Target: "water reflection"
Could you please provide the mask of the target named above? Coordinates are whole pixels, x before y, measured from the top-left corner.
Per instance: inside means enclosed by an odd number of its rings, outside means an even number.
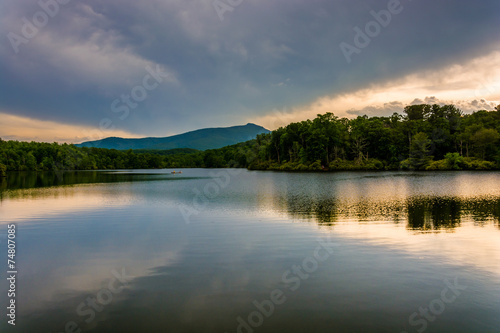
[[[178,179],[167,170],[124,170],[120,171],[71,171],[49,172],[12,172],[8,174],[8,177],[0,178],[0,199],[3,191],[10,190],[37,188],[58,186],[62,186],[84,184],[111,183],[127,182],[148,181],[173,180]],[[190,179],[190,177],[185,177],[182,179]]]
[[[487,198],[428,197],[422,196],[413,197],[400,201],[379,201],[365,200],[354,202],[334,198],[318,199],[307,197],[299,198],[293,195],[273,201],[274,208],[278,211],[286,211],[289,216],[296,219],[315,220],[320,226],[334,226],[337,221],[378,222],[392,222],[396,224],[406,221],[407,229],[424,231],[452,229],[460,227],[462,220],[473,221],[477,226],[491,223],[500,224],[500,198]]]
[[[256,332],[338,331],[343,332],[388,332],[415,331],[408,323],[408,317],[421,306],[439,297],[445,279],[460,278],[468,293],[446,308],[446,312],[429,326],[429,332],[487,332],[500,330],[500,245],[499,238],[500,210],[499,173],[433,173],[423,174],[375,173],[301,174],[242,172],[211,198],[188,226],[179,211],[180,204],[192,208],[193,197],[213,181],[208,170],[188,170],[174,177],[168,170],[119,172],[68,172],[61,177],[50,173],[18,174],[2,182],[3,199],[0,203],[1,223],[18,222],[21,267],[20,282],[18,332],[61,332],[68,321],[74,320],[84,332],[236,332],[238,315],[244,317],[256,310],[253,302],[268,299],[270,291],[277,288],[287,291],[287,300]],[[283,273],[312,255],[319,239],[328,235],[336,245],[330,257],[292,292],[282,280]],[[115,295],[90,324],[75,309],[90,297],[94,297],[114,278],[110,271],[123,268],[134,278],[123,292]],[[0,290],[6,290],[6,284],[3,270],[0,274]],[[0,331],[11,332],[11,328],[2,321]],[[0,307],[6,307],[5,298],[0,298]]]
[[[245,172],[232,181],[218,196],[210,199],[207,209],[217,210],[254,209],[256,205],[260,210],[282,213],[293,219],[314,221],[320,225],[333,227],[338,221],[404,223],[409,230],[424,231],[454,230],[465,221],[480,226],[492,223],[500,228],[500,192],[496,185],[499,180],[498,173],[401,174],[397,173],[367,174],[297,174],[257,173]],[[184,175],[173,176],[169,170],[138,170],[114,172],[91,171],[54,173],[46,172],[35,173],[25,172],[13,173],[6,179],[0,180],[0,201],[5,198],[15,199],[44,198],[51,197],[59,199],[66,198],[65,206],[72,207],[70,196],[80,193],[81,189],[69,190],[67,186],[90,184],[101,184],[143,182],[183,181],[176,185],[140,187],[125,191],[123,187],[111,192],[107,187],[97,187],[92,190],[103,194],[97,201],[103,202],[103,196],[117,195],[129,202],[136,200],[161,200],[192,205],[195,190],[203,191],[203,185],[213,180],[207,170],[191,169]],[[78,201],[78,206],[82,204],[82,197],[77,195],[73,201]],[[89,196],[89,206],[95,203]],[[31,190],[48,188],[52,190]]]
[[[294,177],[289,175],[273,175],[272,179],[265,177],[266,186],[263,191],[258,191],[259,205],[273,211],[286,213],[290,218],[314,221],[323,226],[335,226],[336,222],[383,223],[405,224],[407,229],[417,231],[450,231],[469,221],[480,227],[489,224],[500,225],[500,188],[496,185],[500,180],[499,173],[462,173],[378,174],[346,174],[301,175],[292,180],[279,178]]]

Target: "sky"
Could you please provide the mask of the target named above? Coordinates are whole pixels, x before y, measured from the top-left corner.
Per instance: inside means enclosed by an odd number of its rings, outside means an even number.
[[[491,110],[500,103],[500,4],[497,0],[364,0],[21,0],[1,0],[0,5],[0,133],[1,139],[75,143],[112,136],[128,137],[167,136],[201,128],[241,125],[252,122],[272,130],[291,122],[314,118],[319,113],[332,112],[339,117],[382,116],[402,111],[405,105],[422,103],[455,104],[466,113],[482,109]]]

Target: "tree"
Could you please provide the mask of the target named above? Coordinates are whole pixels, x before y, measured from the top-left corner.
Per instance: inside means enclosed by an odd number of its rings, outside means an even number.
[[[219,168],[224,166],[224,162],[221,156],[217,154],[214,150],[210,150],[206,152],[205,152],[203,160],[204,162],[205,167],[210,168]]]
[[[406,106],[404,109],[404,113],[405,113],[408,120],[423,120],[427,115],[430,112],[431,106],[426,104],[422,104],[418,105],[414,105]]]
[[[432,159],[432,156],[429,156],[430,150],[431,141],[425,133],[419,132],[413,138],[410,150],[410,154],[409,161],[410,167],[418,170],[423,169],[427,166]]]
[[[360,116],[354,119],[338,118],[331,113],[318,115],[315,119],[292,123],[269,133],[259,135],[253,140],[209,151],[147,151],[124,151],[95,148],[79,148],[67,144],[7,141],[0,140],[0,162],[8,171],[25,170],[57,170],[149,168],[176,167],[245,167],[261,169],[304,170],[321,169],[321,165],[330,166],[334,169],[395,169],[401,167],[415,169],[425,169],[433,157],[437,158],[428,169],[442,169],[463,167],[469,169],[487,169],[500,168],[500,105],[493,111],[480,110],[464,116],[454,105],[432,105],[422,104],[407,106],[404,111],[406,115],[394,114],[388,117],[376,117]],[[460,158],[470,154],[478,158]]]
[[[485,159],[486,154],[489,149],[493,148],[500,137],[500,134],[494,129],[487,129],[483,128],[475,133],[471,138],[472,141],[477,149],[478,153],[482,159]]]
[[[280,153],[281,148],[282,144],[281,137],[285,132],[285,128],[280,127],[280,128],[276,130],[271,133],[271,139],[272,145],[278,161],[278,164],[281,164]]]
[[[36,170],[37,168],[37,164],[36,159],[31,151],[26,154],[25,163],[27,170]]]
[[[360,136],[357,135],[353,137],[352,142],[352,150],[354,158],[358,164],[362,162],[365,158],[364,151],[367,145],[364,138]]]
[[[448,153],[445,155],[445,159],[449,168],[455,170],[461,170],[464,164],[464,158],[458,153]]]
[[[339,130],[337,124],[338,118],[332,113],[328,112],[323,115],[318,114],[312,125],[314,127],[313,131],[316,130],[318,138],[323,141],[322,145],[325,151],[324,154],[326,159],[322,159],[328,165],[330,161],[330,155],[332,152],[334,147],[338,146],[340,142]]]

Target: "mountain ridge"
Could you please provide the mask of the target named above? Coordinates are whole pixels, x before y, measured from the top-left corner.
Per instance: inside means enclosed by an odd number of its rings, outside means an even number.
[[[110,137],[93,141],[86,141],[74,146],[81,147],[92,147],[122,150],[135,149],[146,149],[163,150],[181,148],[188,148],[200,150],[216,149],[226,146],[235,144],[253,139],[259,134],[264,133],[269,133],[270,131],[261,126],[251,123],[244,125],[240,125],[228,127],[221,127],[205,128],[165,137],[126,138],[116,137]]]

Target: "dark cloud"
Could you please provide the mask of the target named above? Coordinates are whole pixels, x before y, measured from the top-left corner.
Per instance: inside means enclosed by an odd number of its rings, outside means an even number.
[[[353,44],[355,26],[363,28],[373,18],[369,12],[387,8],[386,1],[268,0],[246,0],[219,19],[212,0],[181,0],[159,1],[104,0],[72,1],[59,7],[59,12],[26,44],[21,44],[16,55],[6,35],[10,32],[21,34],[23,16],[32,21],[33,14],[41,10],[36,2],[28,0],[5,0],[0,6],[1,29],[4,37],[0,46],[1,95],[0,110],[34,118],[96,126],[103,117],[111,118],[117,127],[139,133],[158,135],[206,126],[236,124],[252,116],[261,116],[268,110],[306,104],[319,96],[349,91],[394,78],[422,69],[426,70],[469,59],[489,50],[500,41],[498,35],[500,4],[497,0],[471,1],[417,1],[401,0],[403,11],[392,17],[392,21],[348,64],[339,46],[341,42]],[[122,121],[111,110],[111,102],[141,83],[147,73],[144,67],[161,64],[176,79],[159,85]],[[384,108],[388,113],[397,107],[389,102]],[[368,114],[379,111],[366,109]]]

